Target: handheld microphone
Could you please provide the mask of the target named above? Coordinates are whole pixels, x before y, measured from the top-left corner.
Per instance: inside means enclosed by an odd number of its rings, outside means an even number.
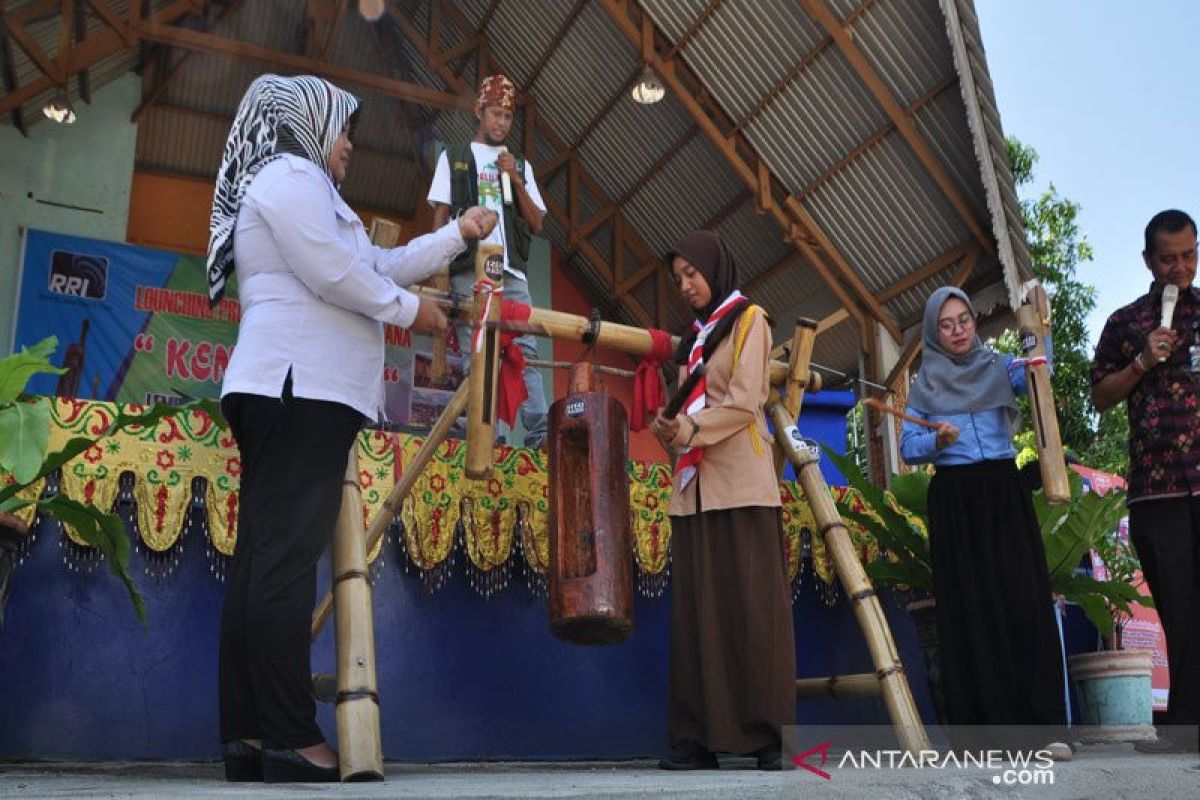
[[[1171,328],[1179,291],[1178,287],[1172,283],[1163,288],[1161,318],[1160,327]]]

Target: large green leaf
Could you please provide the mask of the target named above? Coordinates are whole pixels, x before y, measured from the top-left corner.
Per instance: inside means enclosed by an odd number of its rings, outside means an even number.
[[[18,401],[0,408],[0,468],[10,471],[18,483],[28,483],[37,476],[48,446],[50,409],[48,401],[44,398],[38,398],[31,402]]]
[[[1052,586],[1064,577],[1072,574],[1086,553],[1097,545],[1100,539],[1116,528],[1123,512],[1124,493],[1110,492],[1102,497],[1094,492],[1084,492],[1070,502],[1069,511],[1047,537],[1043,531],[1043,539]]]
[[[128,572],[130,545],[129,538],[122,520],[114,514],[104,512],[93,505],[81,503],[60,495],[39,500],[38,507],[73,528],[80,537],[90,545],[99,548],[104,554],[111,573],[123,582],[139,621],[145,626],[146,620],[144,600]]]
[[[873,514],[856,511],[849,502],[835,501],[842,516],[857,522],[900,563],[906,572],[903,580],[893,581],[927,591],[932,590],[932,572],[927,538],[907,517],[895,510],[893,504],[912,513],[926,524],[928,476],[924,474],[905,476],[901,484],[904,500],[895,495],[890,495],[867,481],[853,460],[825,446],[824,451],[846,478],[851,487],[857,491],[864,504]],[[881,583],[893,577],[893,572],[884,566],[876,572]]]
[[[932,476],[923,470],[919,470],[911,473],[892,476],[889,490],[899,505],[921,519],[928,527],[928,495],[929,487]]]
[[[63,374],[65,370],[55,367],[49,360],[57,348],[57,337],[51,336],[30,347],[23,348],[21,352],[0,359],[0,405],[14,402],[23,393],[30,378],[38,373]]]

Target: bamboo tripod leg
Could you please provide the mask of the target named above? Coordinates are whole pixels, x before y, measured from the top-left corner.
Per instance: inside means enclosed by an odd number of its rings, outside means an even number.
[[[365,553],[370,553],[382,538],[384,532],[403,501],[411,491],[426,466],[448,435],[455,422],[466,407],[468,384],[464,381],[455,393],[417,452],[407,465],[401,478],[396,484],[373,519],[366,533]],[[332,613],[334,603],[333,593],[327,593],[316,607],[312,624],[312,638],[314,642]]]
[[[792,439],[795,426],[783,405],[775,401],[769,408],[779,445],[791,460],[825,542],[833,557],[836,572],[852,602],[854,612],[865,637],[886,706],[902,747],[911,752],[929,748],[929,740],[913,697],[887,621],[875,592],[859,560],[846,528],[834,504],[827,484],[819,469],[819,454],[797,446]]]
[[[371,589],[368,581],[365,542],[362,518],[362,499],[358,479],[357,438],[348,457],[339,512],[332,550],[333,592],[336,604],[336,652],[337,682],[336,719],[338,735],[340,775],[342,780],[383,780],[379,703],[376,678]]]

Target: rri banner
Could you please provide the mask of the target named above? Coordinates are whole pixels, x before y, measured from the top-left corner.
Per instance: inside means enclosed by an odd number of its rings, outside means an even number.
[[[61,376],[38,376],[32,381],[31,392],[132,403],[179,402],[187,398],[216,397],[235,344],[240,313],[236,282],[229,282],[225,299],[214,308],[209,308],[204,257],[34,230],[26,230],[13,340],[16,351],[54,334],[60,340],[57,362],[69,371]],[[398,425],[429,425],[427,405],[441,406],[453,386],[419,388],[421,412],[411,419],[414,354],[408,332],[391,326],[386,329],[386,361],[381,378],[385,385],[388,421]]]

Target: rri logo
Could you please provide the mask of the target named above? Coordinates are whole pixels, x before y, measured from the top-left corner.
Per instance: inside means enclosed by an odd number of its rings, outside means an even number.
[[[102,257],[56,250],[52,252],[48,287],[51,292],[70,296],[100,300],[106,297],[108,260]]]

